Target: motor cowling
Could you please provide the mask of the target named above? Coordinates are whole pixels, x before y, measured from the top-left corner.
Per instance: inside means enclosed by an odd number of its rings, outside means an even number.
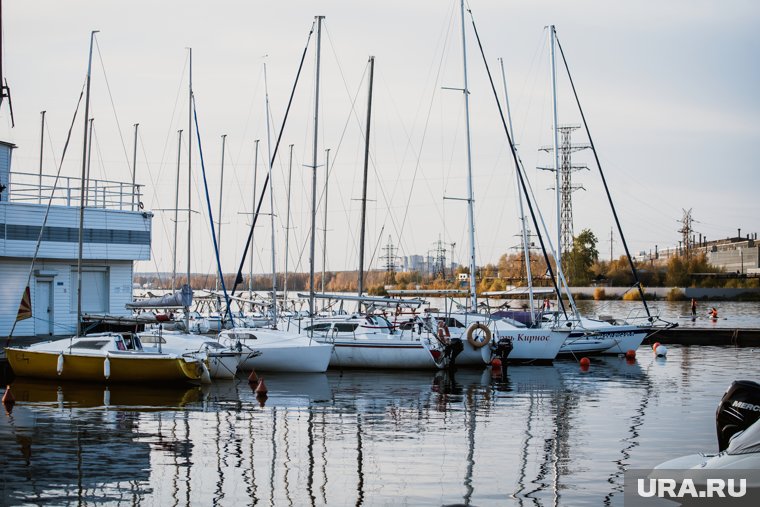
[[[732,383],[723,396],[716,412],[716,423],[719,451],[724,451],[728,446],[731,437],[737,433],[746,429],[760,418],[760,384],[746,380],[737,380]]]

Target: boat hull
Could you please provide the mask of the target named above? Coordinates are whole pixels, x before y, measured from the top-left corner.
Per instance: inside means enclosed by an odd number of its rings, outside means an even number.
[[[631,329],[618,329],[607,331],[600,334],[604,337],[610,338],[614,341],[614,345],[602,352],[602,354],[615,355],[620,354],[624,354],[629,350],[637,350],[648,334],[648,330],[633,326],[625,326]]]
[[[610,337],[605,336],[604,334],[591,336],[585,336],[581,334],[578,336],[571,336],[566,339],[559,351],[559,355],[574,355],[581,354],[585,355],[596,354],[601,354],[618,343]]]
[[[224,352],[220,353],[209,353],[207,365],[212,379],[234,379],[241,359],[241,354],[233,352]]]
[[[106,379],[104,369],[106,356],[98,355],[76,354],[63,353],[63,367],[61,373],[57,372],[60,353],[51,351],[33,351],[28,349],[6,348],[6,354],[14,374],[19,377],[104,382],[183,382],[200,380],[202,367],[199,361],[188,361],[180,357],[125,354],[114,352],[109,353],[110,376]]]
[[[417,369],[426,370],[437,369],[430,353],[425,347],[421,341],[405,341],[389,339],[375,340],[355,339],[357,340],[335,340],[333,353],[330,360],[330,368],[337,368],[404,369]],[[480,365],[484,364],[481,358]]]
[[[508,357],[508,363],[527,363],[550,364],[556,358],[560,349],[569,335],[569,331],[560,331],[538,328],[534,329],[498,329],[493,340],[497,341],[502,338],[511,338],[513,347]],[[491,354],[489,347],[482,347],[481,351],[486,362],[490,362]]]
[[[279,348],[273,347],[256,347],[262,353],[255,357],[247,357],[240,362],[239,369],[248,371],[252,370],[261,371],[288,372],[321,373],[326,371],[330,362],[332,347],[314,342],[311,346],[292,346]]]

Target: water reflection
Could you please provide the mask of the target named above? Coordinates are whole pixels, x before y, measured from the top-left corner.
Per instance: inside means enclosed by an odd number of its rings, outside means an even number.
[[[716,366],[730,361],[738,371],[760,374],[758,364],[732,350],[673,347],[664,365],[643,351],[633,364],[617,357],[594,359],[586,372],[573,361],[556,362],[554,366],[514,366],[503,372],[460,370],[456,372],[332,372],[306,375],[270,374],[265,379],[268,391],[263,407],[246,378],[183,390],[128,386],[101,387],[17,381],[12,385],[18,402],[11,414],[0,416],[0,450],[8,463],[2,484],[6,503],[82,502],[109,499],[126,503],[224,505],[365,505],[406,503],[412,505],[601,505],[622,505],[622,471],[633,466],[649,466],[692,450],[684,445],[714,446],[711,414],[725,384],[713,388]],[[684,443],[680,422],[684,409],[709,420]]]

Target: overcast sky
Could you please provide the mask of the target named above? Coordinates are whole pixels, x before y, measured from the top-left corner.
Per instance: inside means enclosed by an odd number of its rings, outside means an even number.
[[[213,212],[218,220],[222,134],[227,134],[222,211],[222,262],[225,272],[235,272],[240,261],[252,205],[254,139],[260,139],[259,189],[266,171],[266,128],[263,64],[266,60],[275,139],[314,15],[326,15],[323,32],[318,171],[317,270],[321,269],[324,210],[325,149],[331,149],[327,215],[327,270],[357,268],[368,56],[376,56],[372,120],[366,263],[377,268],[389,236],[401,255],[426,254],[440,237],[457,262],[467,263],[466,203],[443,198],[467,196],[463,94],[441,88],[463,86],[459,1],[369,2],[307,1],[273,2],[231,1],[4,1],[3,70],[12,91],[16,127],[12,130],[6,103],[0,112],[0,138],[16,144],[13,171],[35,173],[39,167],[40,111],[48,111],[43,172],[54,175],[85,75],[90,30],[99,30],[93,63],[91,117],[96,119],[91,178],[130,182],[134,123],[140,123],[136,180],[144,185],[145,208],[154,210],[152,261],[138,264],[138,271],[172,271],[173,213],[159,210],[174,207],[178,128],[187,131],[187,47],[193,47],[193,82]],[[550,156],[537,149],[551,144],[551,97],[547,24],[554,24],[566,54],[631,249],[635,252],[678,245],[682,209],[693,209],[695,231],[713,239],[760,230],[760,172],[755,151],[760,143],[760,70],[755,29],[760,18],[760,4],[749,0],[642,0],[637,2],[520,0],[474,0],[469,3],[502,99],[503,91],[497,58],[503,57],[515,132],[523,162],[551,231],[557,230],[553,175],[535,168],[552,164]],[[520,242],[514,171],[489,84],[468,17],[467,24],[477,254],[478,264],[493,262]],[[312,148],[315,44],[313,38],[274,170],[277,264],[283,270],[287,200],[288,146],[293,143],[289,268],[307,272]],[[574,153],[574,162],[593,169],[574,173],[574,183],[585,188],[573,194],[575,232],[588,227],[596,233],[603,258],[609,257],[612,219],[590,151]],[[196,140],[193,145],[193,272],[213,272],[215,268]],[[256,229],[255,273],[271,269],[269,216]],[[558,79],[559,124],[581,122],[563,72]],[[80,113],[62,173],[76,177],[81,169],[82,118]],[[187,146],[181,160],[180,208],[187,207]],[[179,271],[185,271],[186,218],[180,219]],[[623,252],[617,231],[612,243],[615,258]],[[574,142],[587,143],[583,130],[577,130]]]

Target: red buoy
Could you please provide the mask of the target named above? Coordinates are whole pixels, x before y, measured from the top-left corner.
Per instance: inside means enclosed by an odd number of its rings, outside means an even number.
[[[262,376],[259,380],[258,386],[256,387],[255,392],[257,395],[260,394],[266,394],[268,391],[264,382],[264,378]]]
[[[491,366],[494,368],[501,368],[502,366],[502,362],[500,358],[494,358],[491,362]]]
[[[256,399],[259,403],[259,406],[263,408],[268,397],[266,393],[257,393],[256,395]]]
[[[590,365],[590,359],[586,357],[582,357],[579,362],[581,370],[583,371],[587,371],[588,370]]]
[[[15,398],[12,393],[10,385],[6,385],[6,390],[2,398],[2,403],[5,404],[12,404],[16,402]]]
[[[636,355],[636,351],[632,349],[629,349],[625,354],[626,359],[635,359]]]
[[[258,382],[258,377],[255,371],[255,370],[252,369],[250,374],[248,377],[248,382],[252,384]]]
[[[9,415],[12,410],[16,400],[12,393],[9,385],[7,385],[6,390],[2,398],[2,402]]]

